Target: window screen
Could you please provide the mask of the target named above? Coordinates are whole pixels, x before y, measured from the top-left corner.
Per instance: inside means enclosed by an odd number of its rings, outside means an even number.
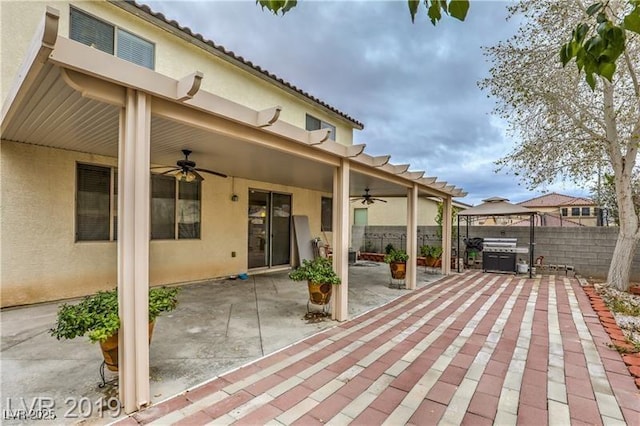
[[[94,166],[78,164],[77,169],[76,241],[83,241],[109,240],[110,234],[110,215],[111,169],[107,167]]]
[[[175,208],[176,180],[172,177],[157,175],[153,175],[151,181],[151,190],[152,194],[151,203],[151,239],[175,239]]]
[[[313,130],[319,130],[321,127],[321,120],[318,119],[312,116],[307,114],[306,117],[306,130],[312,131]]]
[[[330,129],[329,139],[334,140],[335,142],[336,136],[335,138],[336,130],[335,126],[332,125],[325,122],[322,122],[321,124],[321,128],[324,129]]]
[[[332,198],[326,197],[322,197],[321,202],[321,231],[325,231],[330,232],[332,231]]]
[[[580,216],[580,208],[578,207],[573,207],[572,210],[572,216]]]
[[[590,216],[590,207],[582,207],[582,216]]]
[[[113,26],[91,16],[75,9],[71,7],[70,22],[70,38],[86,45],[91,46],[110,54],[114,54],[114,28]]]
[[[119,28],[117,31],[118,36],[117,43],[117,56],[120,58],[151,69],[154,69],[154,46],[153,44]]]
[[[179,181],[179,198],[177,207],[178,211],[178,239],[195,239],[200,238],[200,233],[201,213],[200,202],[201,198],[200,194],[201,186],[199,181],[187,182]]]
[[[566,208],[562,208],[561,211],[562,216],[568,216],[568,209]]]

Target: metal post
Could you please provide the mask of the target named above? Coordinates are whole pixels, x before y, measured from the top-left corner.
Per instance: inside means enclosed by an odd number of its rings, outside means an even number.
[[[529,253],[530,251],[529,273],[530,278],[534,277],[533,276],[532,272],[533,268],[534,250],[534,244],[535,246],[534,240],[535,236],[534,235],[534,221],[535,213],[530,215],[530,248]]]
[[[460,227],[460,217],[458,214],[457,219],[457,224],[458,228],[457,237],[457,257],[456,255],[457,269],[458,273],[460,273],[461,272],[460,267],[460,258],[459,260],[460,254],[460,235],[459,231]]]

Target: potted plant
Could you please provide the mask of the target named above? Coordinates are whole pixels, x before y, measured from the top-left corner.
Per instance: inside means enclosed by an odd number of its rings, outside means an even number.
[[[313,260],[303,260],[302,265],[295,269],[289,273],[289,278],[295,281],[307,281],[309,293],[309,301],[314,304],[319,305],[325,305],[329,303],[332,291],[332,286],[341,284],[341,280],[333,269],[332,262],[329,258],[318,257]]]
[[[399,249],[393,249],[384,257],[384,261],[390,265],[390,269],[392,278],[397,279],[404,279],[406,275],[406,263],[409,257],[405,250]]]
[[[58,339],[72,339],[76,337],[87,335],[90,341],[100,343],[106,365],[109,370],[118,372],[118,331],[120,327],[120,318],[118,314],[118,302],[117,289],[107,291],[102,291],[86,297],[78,304],[64,304],[59,307],[55,326],[50,330],[50,334]],[[177,305],[177,298],[178,288],[161,287],[149,289],[149,343],[152,335],[155,320],[161,313],[173,310]]]
[[[441,257],[443,252],[442,247],[438,246],[433,246],[425,245],[421,247],[421,254],[426,257],[425,262],[427,266],[432,267],[437,267],[441,266]]]

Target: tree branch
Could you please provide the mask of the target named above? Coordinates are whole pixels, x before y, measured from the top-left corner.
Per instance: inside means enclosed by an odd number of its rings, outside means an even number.
[[[634,90],[638,103],[638,109],[640,113],[640,86],[633,63],[630,58],[628,50],[625,50],[624,54],[625,62],[629,71],[633,84]]]

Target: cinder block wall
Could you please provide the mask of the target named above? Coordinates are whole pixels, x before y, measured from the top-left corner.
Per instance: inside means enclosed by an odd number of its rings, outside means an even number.
[[[544,256],[544,264],[564,264],[573,265],[577,273],[586,277],[605,278],[611,261],[619,229],[615,227],[583,227],[577,228],[555,227],[536,227],[534,257]],[[366,243],[367,239],[375,241],[379,252],[382,241],[385,245],[389,242],[393,243],[394,235],[406,235],[406,228],[401,226],[366,226],[364,230],[360,229],[357,236],[353,236],[352,247],[362,250]],[[469,226],[469,238],[504,237],[518,239],[518,246],[529,246],[529,227],[487,226]],[[418,245],[428,244],[433,245],[440,244],[441,240],[437,235],[438,227],[434,226],[425,226],[418,229]],[[640,253],[636,253],[632,268],[632,280],[640,280]],[[463,239],[466,235],[466,227],[462,225],[460,231],[460,251],[464,251]],[[457,241],[454,233],[453,248],[457,248]]]

